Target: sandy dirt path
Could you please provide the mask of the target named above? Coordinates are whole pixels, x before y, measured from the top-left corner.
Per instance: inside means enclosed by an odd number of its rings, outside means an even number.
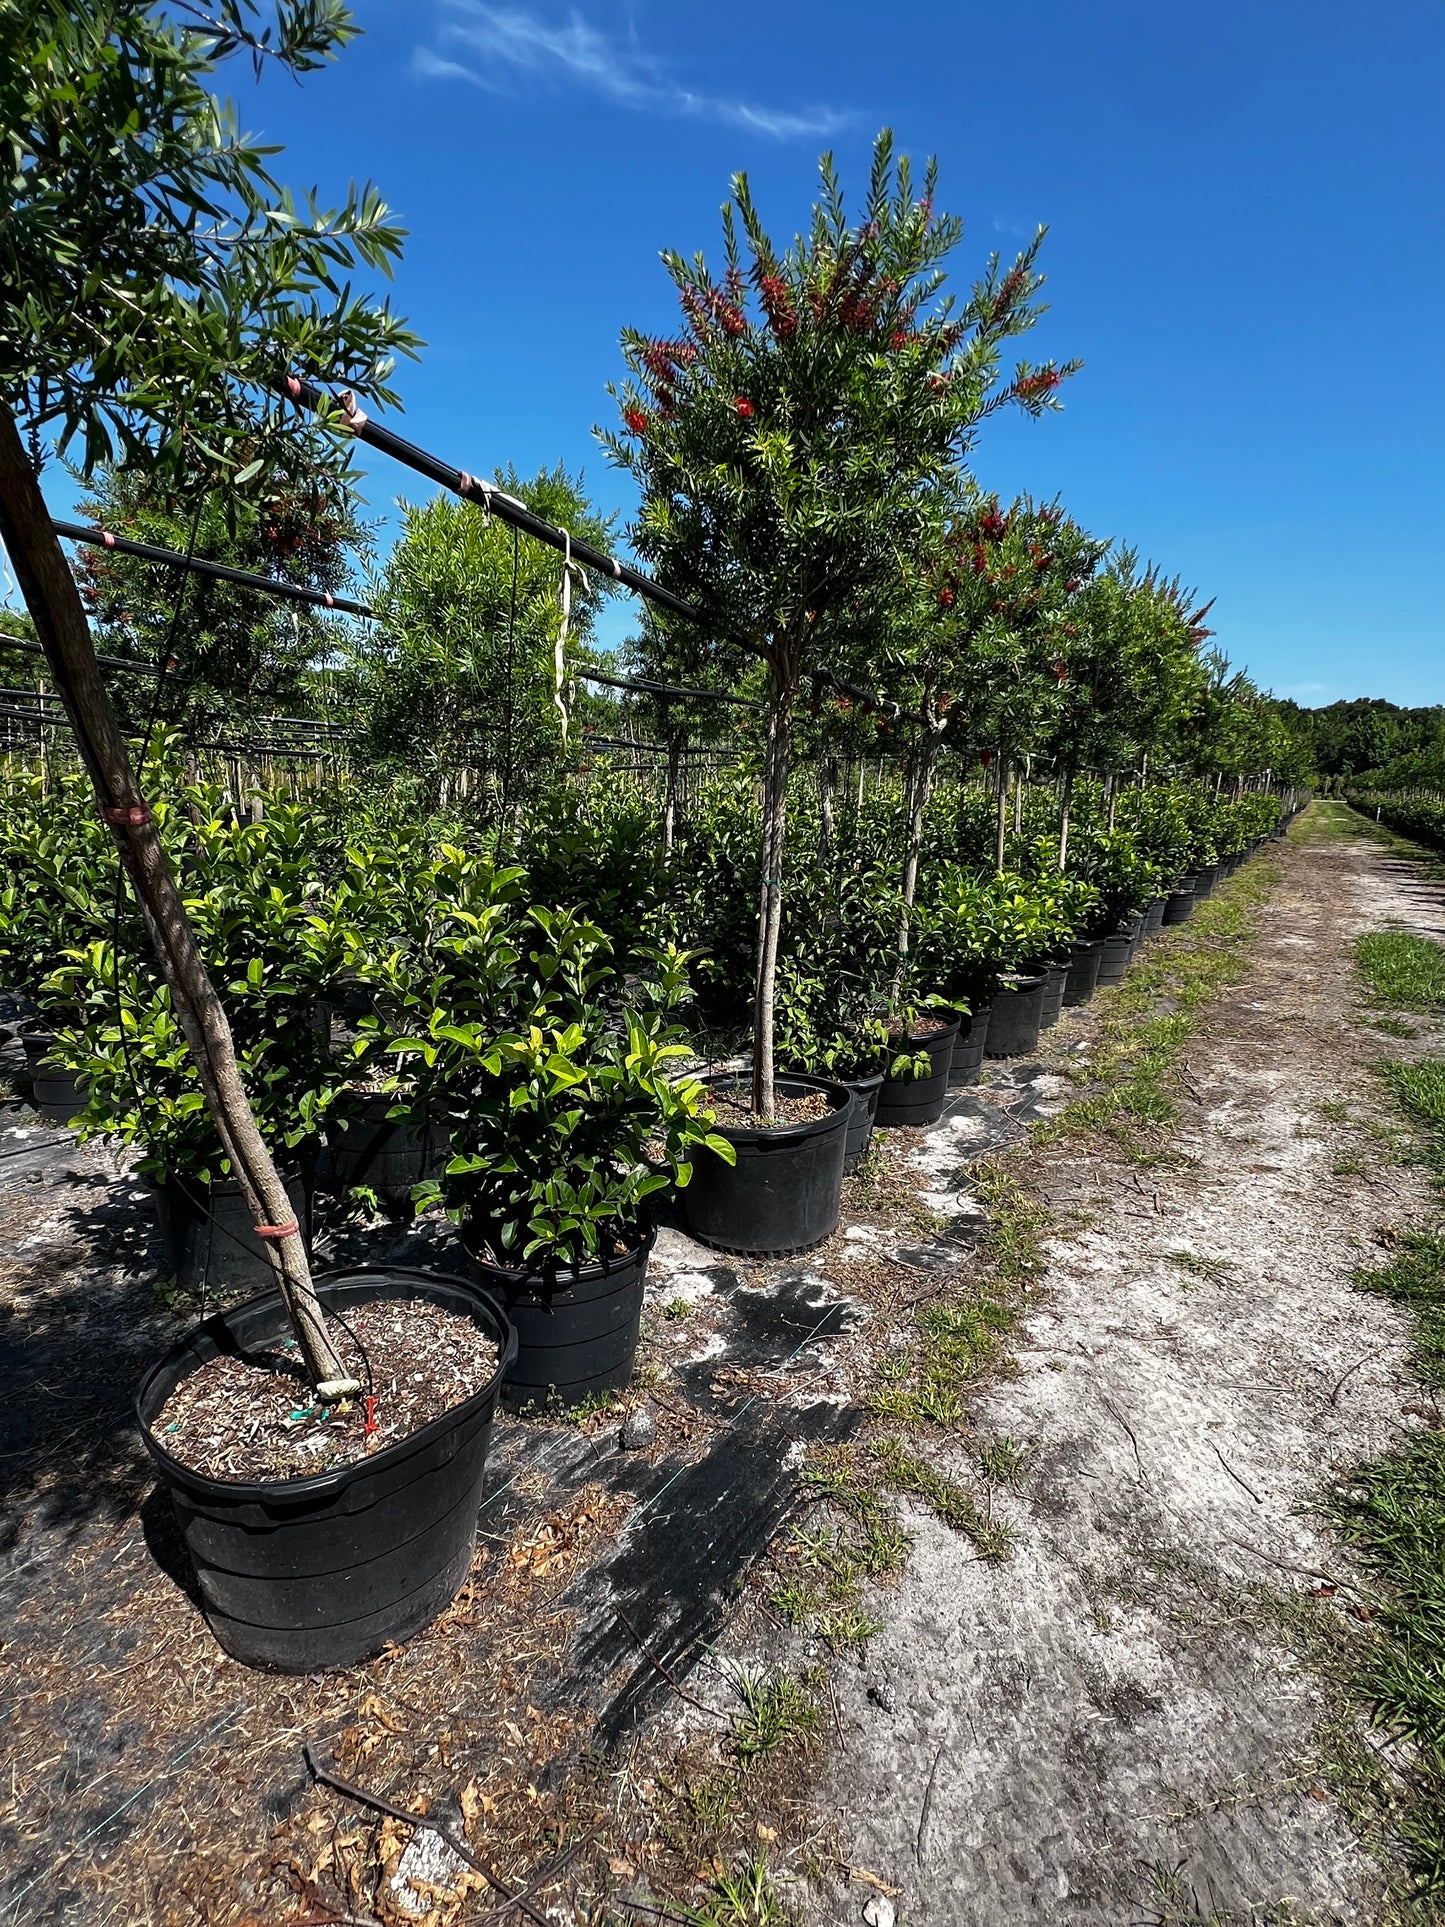
[[[1441,890],[1370,842],[1326,840],[1303,823],[1283,848],[1246,983],[1206,1013],[1185,1055],[1189,1100],[1172,1145],[1183,1159],[1143,1172],[1123,1160],[1051,1154],[1040,1171],[1054,1208],[1088,1227],[1049,1246],[1049,1268],[1018,1346],[1018,1373],[988,1393],[977,1430],[1028,1446],[1027,1470],[1002,1506],[1019,1539],[1009,1562],[989,1565],[923,1509],[906,1509],[916,1549],[864,1665],[840,1680],[841,1723],[821,1802],[848,1840],[850,1857],[901,1888],[900,1920],[963,1927],[1149,1921],[1358,1922],[1381,1918],[1383,1878],[1340,1807],[1328,1773],[1329,1729],[1353,1731],[1353,1720],[1297,1657],[1301,1620],[1326,1612],[1350,1638],[1348,1562],[1311,1506],[1354,1465],[1424,1421],[1399,1309],[1350,1288],[1350,1268],[1379,1259],[1378,1226],[1415,1219],[1425,1206],[1420,1171],[1370,1154],[1368,1131],[1397,1129],[1371,1068],[1385,1051],[1410,1051],[1353,1021],[1352,937],[1393,920],[1442,936]],[[869,1898],[853,1888],[847,1918]]]

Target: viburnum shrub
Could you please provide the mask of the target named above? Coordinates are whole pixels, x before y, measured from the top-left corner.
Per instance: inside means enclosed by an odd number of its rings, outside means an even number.
[[[117,864],[112,837],[99,818],[88,781],[70,772],[51,783],[23,773],[8,777],[0,788],[0,988],[34,1003],[43,1022],[55,1028],[75,1021],[78,1009],[69,991],[54,983],[54,975],[74,949],[99,940],[113,931],[116,914]],[[123,907],[123,927],[128,935],[135,936],[133,912]]]
[[[943,263],[962,235],[959,220],[935,211],[932,163],[916,198],[910,170],[885,131],[878,140],[862,219],[850,223],[830,156],[822,163],[822,195],[806,231],[781,252],[763,228],[746,176],[738,175],[723,215],[724,267],[717,279],[702,258],[663,254],[683,309],[681,332],[668,340],[626,330],[621,341],[631,377],[617,392],[622,428],[602,438],[643,492],[632,543],[662,584],[700,609],[697,631],[668,628],[678,671],[717,650],[750,652],[767,665],[767,740],[753,1025],[752,1105],[765,1121],[773,1118],[774,990],[786,860],[786,804],[797,700],[810,671],[836,675],[850,663],[853,639],[897,599],[902,556],[915,545],[982,416],[1011,401],[1036,414],[1050,407],[1065,369],[1021,363],[1010,380],[999,380],[1000,350],[1035,321],[1037,240],[1005,271],[996,257],[957,313],[943,293]]]

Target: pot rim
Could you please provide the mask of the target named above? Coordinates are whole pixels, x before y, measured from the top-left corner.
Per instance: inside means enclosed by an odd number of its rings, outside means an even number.
[[[728,1124],[715,1119],[711,1128],[730,1142],[741,1144],[770,1144],[795,1142],[835,1127],[840,1117],[845,1117],[852,1106],[853,1092],[841,1081],[800,1074],[785,1073],[774,1076],[775,1087],[791,1095],[820,1090],[829,1096],[832,1108],[826,1116],[770,1129]],[[738,1084],[750,1074],[745,1070],[711,1073],[700,1080],[706,1088],[727,1083]]]
[[[657,1238],[657,1225],[650,1224],[644,1228],[640,1225],[630,1228],[640,1235],[622,1256],[605,1259],[591,1259],[580,1265],[568,1265],[551,1272],[527,1266],[511,1266],[492,1262],[471,1251],[465,1240],[464,1227],[458,1228],[461,1242],[479,1271],[506,1281],[510,1285],[538,1284],[545,1291],[553,1291],[622,1271],[635,1265],[641,1256],[644,1264]]]
[[[186,1352],[197,1335],[209,1326],[264,1303],[272,1303],[285,1315],[280,1289],[268,1290],[201,1321],[154,1362],[143,1377],[132,1398],[133,1413],[144,1445],[167,1481],[209,1498],[261,1503],[303,1501],[333,1497],[359,1476],[398,1462],[497,1394],[519,1348],[516,1332],[509,1319],[482,1286],[459,1275],[425,1272],[408,1267],[357,1265],[317,1275],[312,1282],[319,1288],[353,1278],[402,1279],[421,1287],[439,1284],[459,1289],[484,1308],[493,1323],[499,1354],[498,1367],[488,1383],[414,1432],[375,1453],[331,1470],[286,1480],[223,1480],[193,1469],[174,1457],[157,1438],[141,1410],[145,1394],[157,1376]]]

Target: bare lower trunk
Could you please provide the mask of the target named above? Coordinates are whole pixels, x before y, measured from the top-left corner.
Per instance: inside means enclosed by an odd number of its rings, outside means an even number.
[[[835,801],[838,778],[838,759],[832,756],[825,756],[820,764],[819,775],[820,828],[819,837],[819,859],[821,865],[827,866],[831,861],[835,837]]]
[[[680,739],[673,739],[668,746],[665,798],[663,822],[663,853],[670,855],[675,845],[678,810],[678,792],[682,747]]]
[[[996,817],[996,847],[995,852],[997,873],[1002,875],[1005,867],[1005,854],[1008,814],[1008,793],[1006,788],[1001,787],[997,798]]]
[[[194,1058],[208,1109],[257,1227],[285,1232],[263,1240],[311,1381],[322,1396],[337,1397],[361,1390],[336,1357],[310,1278],[305,1248],[282,1181],[256,1125],[239,1075],[229,1025],[200,955],[177,887],[136,779],[100,676],[84,610],[10,410],[0,406],[0,529],[82,757],[132,883],[180,1024]]]
[[[777,683],[775,674],[762,799],[763,822],[762,865],[753,1023],[752,1107],[756,1116],[770,1124],[774,1117],[774,1013],[777,955],[782,909],[782,874],[785,849],[787,790],[792,748],[792,692]]]
[[[1071,771],[1064,776],[1061,795],[1061,808],[1059,838],[1059,868],[1061,873],[1065,871],[1067,864],[1071,803],[1074,780],[1073,772]]]
[[[1013,829],[1015,836],[1021,835],[1023,826],[1023,807],[1028,768],[1028,762],[1026,758],[1025,768],[1021,771],[1015,766],[1014,777]]]
[[[1110,833],[1115,830],[1118,795],[1118,776],[1112,773],[1108,779],[1108,811],[1107,826]]]
[[[895,995],[901,990],[907,965],[926,811],[942,732],[925,723],[923,739],[910,765],[907,793],[907,828],[902,883],[902,906],[899,925],[898,958],[894,982]]]

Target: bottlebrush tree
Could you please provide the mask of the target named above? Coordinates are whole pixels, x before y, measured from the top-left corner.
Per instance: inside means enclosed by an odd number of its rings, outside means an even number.
[[[643,496],[632,543],[661,583],[698,605],[702,619],[692,635],[671,626],[676,674],[718,651],[752,653],[768,669],[762,870],[756,954],[752,1102],[760,1119],[773,1121],[773,986],[784,889],[787,789],[799,692],[809,674],[836,675],[851,659],[851,643],[899,593],[901,562],[926,531],[938,491],[952,479],[982,419],[1008,404],[1045,413],[1070,366],[1019,364],[1008,378],[1001,373],[1002,347],[1039,318],[1038,237],[1006,270],[996,255],[961,306],[944,294],[944,262],[961,240],[961,221],[934,209],[936,166],[928,164],[920,195],[887,130],[877,140],[862,219],[850,223],[831,156],[822,159],[822,192],[806,231],[781,250],[765,232],[745,175],[736,175],[723,216],[724,267],[716,279],[702,256],[663,255],[682,307],[682,331],[668,340],[625,330],[621,342],[630,377],[617,389],[621,431],[600,431],[615,461],[634,475]]]
[[[906,817],[900,962],[906,957],[927,805],[939,752],[949,739],[968,749],[1016,756],[1035,743],[1067,677],[1071,609],[1108,546],[1084,533],[1056,504],[1039,505],[1021,497],[1006,509],[994,495],[976,497],[945,522],[920,552],[921,565],[914,581],[914,615],[901,638],[887,677],[913,733],[906,775]],[[1001,780],[999,821],[1002,836],[1005,789]]]

